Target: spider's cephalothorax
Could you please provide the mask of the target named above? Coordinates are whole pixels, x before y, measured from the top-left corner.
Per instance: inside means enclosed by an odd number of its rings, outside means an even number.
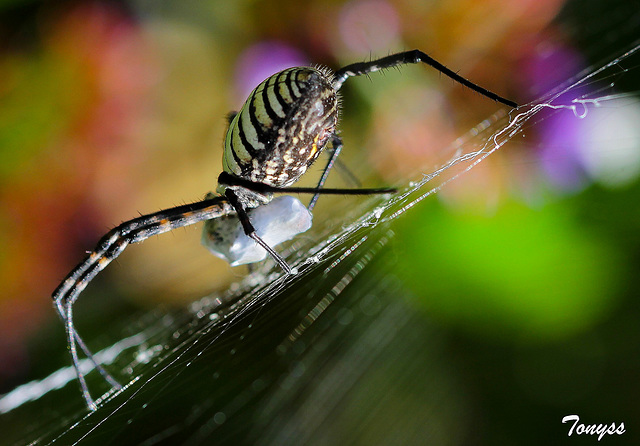
[[[272,186],[281,187],[294,183],[316,159],[335,130],[338,118],[338,95],[332,84],[332,76],[329,71],[306,67],[298,67],[284,70],[269,77],[254,89],[240,111],[232,119],[225,139],[223,163],[224,171],[236,177]]]

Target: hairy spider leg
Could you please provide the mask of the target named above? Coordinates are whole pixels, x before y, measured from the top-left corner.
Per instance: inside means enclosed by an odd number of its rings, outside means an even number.
[[[113,229],[103,237],[89,256],[74,269],[54,292],[53,297],[57,309],[65,324],[69,349],[83,396],[90,410],[96,410],[96,405],[90,394],[84,375],[81,371],[77,345],[81,349],[102,375],[111,385],[117,388],[122,387],[96,360],[78,333],[73,323],[73,306],[80,294],[92,279],[122,252],[129,244],[143,241],[152,236],[161,234],[175,229],[237,212],[246,234],[262,246],[287,273],[291,273],[291,268],[277,253],[256,234],[243,205],[232,190],[228,188],[226,197],[220,196],[194,203],[176,207],[139,217],[125,222]],[[287,187],[279,188],[238,178],[223,172],[219,181],[230,186],[240,186],[261,193],[297,193],[355,195],[364,195],[390,193],[395,192],[393,188],[366,189],[324,189]]]
[[[458,74],[420,50],[412,50],[394,54],[367,62],[359,62],[348,65],[336,71],[334,75],[333,87],[337,92],[349,77],[359,76],[401,65],[424,63],[434,68],[459,83],[493,100],[513,108],[517,108],[518,104],[476,84]],[[333,151],[318,183],[317,189],[322,189],[327,180],[330,171],[336,163],[338,157],[343,147],[342,139],[333,133],[332,138]],[[310,201],[308,208],[311,212],[320,196],[317,192]]]
[[[57,309],[65,324],[71,357],[80,385],[82,394],[91,410],[95,410],[96,406],[89,392],[84,375],[80,369],[80,362],[77,350],[77,344],[109,383],[116,387],[121,386],[97,362],[92,354],[77,332],[73,323],[73,305],[81,293],[91,280],[122,252],[128,244],[140,242],[152,236],[164,233],[180,227],[191,225],[206,220],[234,213],[234,209],[225,197],[216,197],[195,203],[179,206],[139,217],[123,223],[112,230],[101,239],[93,252],[73,270],[54,292],[53,297]]]
[[[424,63],[432,67],[459,83],[493,100],[513,108],[519,106],[515,102],[502,97],[493,92],[478,85],[461,76],[429,56],[425,53],[419,50],[413,50],[394,54],[382,58],[367,62],[354,63],[346,66],[336,71],[334,75],[333,88],[339,90],[344,82],[350,77],[365,75],[373,72],[401,65],[411,64]]]

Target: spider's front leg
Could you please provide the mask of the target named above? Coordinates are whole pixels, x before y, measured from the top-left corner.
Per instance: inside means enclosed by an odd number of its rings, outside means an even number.
[[[472,90],[477,92],[493,100],[513,108],[519,106],[515,102],[502,97],[493,92],[470,81],[431,57],[425,53],[419,50],[412,50],[394,54],[378,59],[367,62],[359,62],[348,65],[336,71],[334,76],[333,87],[338,91],[344,82],[350,77],[365,75],[374,72],[393,67],[402,65],[423,63],[432,67],[448,77]]]

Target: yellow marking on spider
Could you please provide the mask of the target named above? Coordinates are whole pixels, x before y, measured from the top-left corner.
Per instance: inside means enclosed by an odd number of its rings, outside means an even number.
[[[318,133],[314,138],[312,145],[311,150],[309,154],[308,159],[311,159],[316,153],[318,149],[317,145],[317,141],[318,141],[320,135]]]

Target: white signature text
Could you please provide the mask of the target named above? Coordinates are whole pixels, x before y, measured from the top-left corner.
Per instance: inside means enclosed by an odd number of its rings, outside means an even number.
[[[567,435],[570,436],[575,432],[576,435],[598,435],[598,442],[602,439],[605,434],[612,435],[616,434],[621,435],[625,432],[624,423],[621,422],[617,427],[615,422],[609,425],[605,424],[596,424],[586,425],[581,423],[579,424],[580,419],[578,415],[568,415],[562,418],[562,423],[574,422]]]

